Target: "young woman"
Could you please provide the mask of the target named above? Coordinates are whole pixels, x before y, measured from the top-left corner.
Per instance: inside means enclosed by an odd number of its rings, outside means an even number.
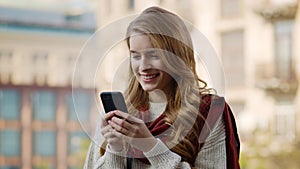
[[[138,169],[183,169],[193,168],[206,169],[239,168],[239,140],[236,129],[235,120],[229,107],[222,97],[210,94],[205,82],[199,79],[197,74],[191,37],[184,23],[177,15],[158,7],[150,7],[142,12],[135,20],[131,22],[127,30],[127,43],[130,54],[130,70],[129,83],[125,95],[129,113],[118,111],[109,112],[103,116],[99,130],[95,137],[103,137],[105,141],[101,148],[95,143],[91,144],[84,168],[123,169],[127,168]]]

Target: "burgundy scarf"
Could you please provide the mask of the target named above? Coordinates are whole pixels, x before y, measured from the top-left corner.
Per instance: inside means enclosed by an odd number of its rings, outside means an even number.
[[[206,140],[218,119],[222,114],[223,112],[223,118],[225,123],[226,147],[226,159],[227,169],[240,169],[239,160],[240,147],[240,143],[238,135],[234,116],[229,106],[223,97],[219,97],[215,95],[206,95],[202,97],[202,98],[199,110],[202,115],[205,118],[206,122],[203,126],[200,135],[199,140],[200,146],[199,151],[200,151],[204,144]],[[202,125],[203,121],[199,123]]]
[[[206,140],[216,123],[219,118],[223,112],[223,117],[225,122],[226,140],[226,149],[227,169],[240,169],[239,162],[239,158],[240,144],[234,117],[230,108],[225,101],[223,97],[219,97],[214,95],[206,95],[202,97],[201,103],[199,108],[199,112],[205,119],[200,118],[197,122],[198,122],[201,129],[202,129],[200,135],[198,142],[194,144],[195,148],[199,152],[203,146]],[[153,136],[162,140],[162,142],[166,143],[167,137],[165,133],[170,126],[164,122],[165,114],[163,113],[154,121],[146,124]],[[128,152],[129,156],[133,158],[136,158],[146,164],[151,164],[148,160],[143,154],[142,152],[134,148],[130,148]],[[145,111],[141,111],[137,113],[137,117],[145,121],[148,121],[149,115],[149,110]],[[195,164],[196,156],[188,161],[192,167]],[[160,133],[164,133],[163,135]]]

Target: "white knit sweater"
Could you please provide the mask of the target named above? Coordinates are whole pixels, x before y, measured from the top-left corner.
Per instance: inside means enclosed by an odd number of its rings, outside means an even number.
[[[201,150],[198,154],[195,163],[195,167],[198,169],[226,169],[226,156],[225,133],[225,128],[224,119],[220,117],[213,130],[207,139],[204,145]],[[158,138],[158,141],[154,148],[148,152],[144,152],[145,157],[150,161],[150,166],[149,164],[145,164],[140,161],[136,159],[132,159],[132,169],[190,169],[189,163],[185,162],[181,162],[181,157],[177,154],[169,150],[165,144],[160,140]],[[96,133],[94,141],[91,144],[87,155],[86,160],[84,167],[86,169],[126,169],[126,159],[125,152],[114,152],[110,150],[109,146],[106,147],[106,151],[104,155],[100,157],[99,149],[103,139],[100,134],[100,127],[99,123],[96,128]],[[157,110],[163,110],[165,107],[151,104],[150,112],[153,116],[154,119],[156,117],[162,112]]]

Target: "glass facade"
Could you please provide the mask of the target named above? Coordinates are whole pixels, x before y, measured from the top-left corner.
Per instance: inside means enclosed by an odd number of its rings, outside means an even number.
[[[73,92],[73,95],[72,93],[68,94],[66,100],[67,98],[68,114],[68,119],[72,121],[74,121],[87,122],[89,117],[90,112],[91,100],[91,95],[87,94],[89,93],[79,92]]]
[[[54,93],[50,91],[38,91],[33,94],[33,103],[32,101],[33,107],[33,116],[35,120],[48,121],[54,121],[56,116],[56,97]]]
[[[89,144],[90,140],[79,124],[78,120],[83,123],[88,123],[90,118],[92,96],[90,91],[77,91],[73,93],[69,90],[61,89],[38,89],[28,88],[24,90],[16,88],[10,89],[10,88],[0,90],[0,120],[4,121],[4,125],[0,127],[0,158],[4,159],[4,163],[0,161],[0,169],[19,169],[22,164],[21,160],[23,155],[32,156],[30,166],[33,168],[57,168],[58,164],[57,158],[62,157],[71,161],[65,163],[65,167],[72,168],[82,168]],[[25,112],[33,116],[21,116],[21,110],[26,107]],[[66,148],[58,150],[57,147],[61,143]],[[62,100],[57,100],[62,96],[66,96]],[[28,140],[28,142],[24,145],[24,140]],[[59,101],[60,111],[57,108]],[[23,125],[28,127],[22,128]],[[61,114],[57,114],[59,111]]]
[[[34,147],[33,145],[34,151],[33,149],[34,155],[47,157],[48,156],[56,156],[56,132],[54,131],[38,131],[34,133]]]
[[[14,90],[0,90],[0,119],[9,120],[19,120],[20,116],[20,95],[18,91]]]
[[[20,149],[21,143],[20,145],[21,141],[20,131],[8,129],[4,130],[0,130],[0,155],[7,156],[20,156],[21,152],[21,147]]]
[[[0,169],[20,169],[20,167],[14,166],[0,166]]]

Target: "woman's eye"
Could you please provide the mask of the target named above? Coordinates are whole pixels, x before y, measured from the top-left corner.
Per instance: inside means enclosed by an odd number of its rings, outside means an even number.
[[[138,58],[139,60],[141,56],[139,55],[132,55],[131,58],[137,60]]]
[[[161,58],[157,55],[150,55],[150,58],[153,59],[158,59]]]

